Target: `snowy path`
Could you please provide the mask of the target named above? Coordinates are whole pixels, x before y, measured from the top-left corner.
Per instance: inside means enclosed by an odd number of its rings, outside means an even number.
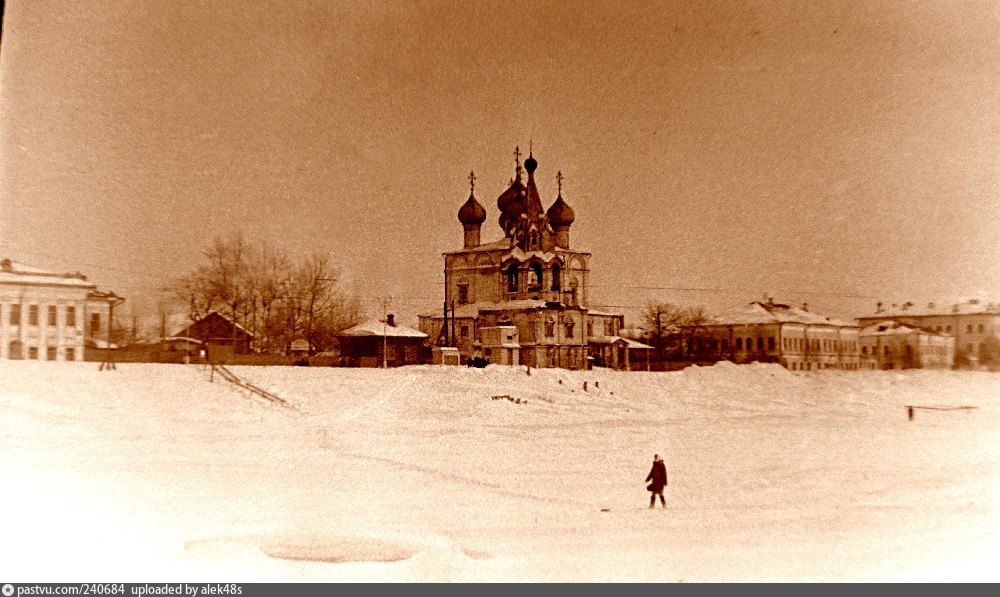
[[[209,384],[204,370],[177,365],[123,365],[115,372],[99,372],[89,363],[0,362],[0,477],[4,498],[0,559],[14,580],[311,580],[607,580],[634,581],[998,579],[993,563],[1000,555],[1000,375],[963,372],[827,372],[797,375],[773,366],[720,366],[669,373],[583,372],[425,367],[390,370],[233,367],[234,374],[289,401],[298,411],[267,405],[223,384]],[[667,510],[649,511],[644,480],[654,451],[665,455],[670,475]],[[972,405],[977,410],[920,412],[908,422],[905,404]],[[489,399],[506,394],[528,403]]]

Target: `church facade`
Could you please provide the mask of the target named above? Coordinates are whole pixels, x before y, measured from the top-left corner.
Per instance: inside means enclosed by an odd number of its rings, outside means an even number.
[[[589,306],[590,253],[571,247],[570,232],[576,216],[562,194],[562,174],[556,176],[558,192],[549,209],[544,209],[534,176],[539,164],[530,153],[522,166],[519,152],[515,150],[515,174],[508,187],[499,195],[496,204],[499,215],[497,221],[503,236],[498,240],[482,244],[480,232],[488,213],[475,197],[475,175],[470,173],[470,195],[457,213],[464,232],[463,249],[444,253],[445,281],[443,310],[421,316],[419,327],[441,346],[457,346],[463,361],[476,356],[491,362],[542,367],[584,368],[602,347],[612,346],[623,323],[623,315],[592,310]]]

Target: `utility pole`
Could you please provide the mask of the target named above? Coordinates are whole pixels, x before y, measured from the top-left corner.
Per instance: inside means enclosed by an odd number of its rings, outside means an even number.
[[[109,305],[109,311],[108,324],[106,338],[106,350],[104,359],[99,367],[99,371],[116,369],[111,344],[113,321],[113,317],[114,307],[123,303],[125,299],[114,294],[114,292],[110,292],[106,297]]]
[[[388,307],[393,297],[389,296],[388,297],[380,298],[380,302],[383,310],[383,340],[382,363],[382,367],[383,369],[387,368],[387,343]]]

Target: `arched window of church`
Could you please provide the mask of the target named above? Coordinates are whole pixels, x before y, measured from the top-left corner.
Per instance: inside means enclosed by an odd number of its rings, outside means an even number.
[[[469,302],[469,283],[458,283],[458,300],[459,304],[463,305]]]
[[[561,271],[560,267],[557,263],[553,264],[551,272],[552,277],[551,286],[551,291],[557,291],[561,290]]]
[[[574,306],[578,304],[577,302],[578,298],[577,296],[578,284],[577,280],[573,279],[570,283],[569,296],[569,304]]]
[[[541,264],[536,262],[530,265],[529,291],[541,291],[543,270]]]
[[[518,291],[518,268],[517,264],[513,264],[508,267],[507,273],[508,283],[507,288],[508,292],[513,293]]]
[[[554,322],[551,320],[547,320],[545,323],[545,337],[554,337]]]
[[[574,322],[571,320],[565,321],[566,338],[573,338]]]
[[[538,234],[536,230],[532,228],[529,234],[529,250],[536,250],[538,247]]]

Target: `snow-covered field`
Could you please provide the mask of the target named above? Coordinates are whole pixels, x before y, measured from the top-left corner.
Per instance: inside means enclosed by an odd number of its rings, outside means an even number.
[[[545,370],[415,367],[392,370],[236,367],[234,373],[288,400],[295,408],[277,407],[227,384],[199,366],[123,364],[115,371],[99,372],[95,363],[0,362],[0,576],[2,581],[220,581],[729,581],[1000,580],[1000,374],[969,372],[789,372],[774,365],[720,365],[668,373]],[[668,508],[649,510],[644,480],[655,452],[664,455],[669,473]],[[959,410],[917,410],[908,422],[905,405],[977,407]]]

